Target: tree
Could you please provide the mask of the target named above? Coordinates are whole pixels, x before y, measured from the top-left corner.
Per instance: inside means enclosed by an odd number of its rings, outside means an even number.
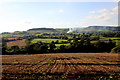
[[[105,52],[106,50],[106,46],[105,42],[101,41],[96,41],[98,42],[94,43],[94,47],[95,47],[97,52]]]
[[[59,40],[56,40],[55,44],[58,44],[59,42]]]
[[[40,41],[41,42],[34,43],[26,46],[26,52],[30,54],[37,54],[44,53],[48,52],[48,48],[47,44],[43,43]]]
[[[120,45],[115,47],[110,51],[113,53],[120,53]]]
[[[18,46],[13,46],[11,47],[6,49],[6,52],[10,54],[19,54],[20,50]]]
[[[44,44],[42,45],[41,46],[41,51],[39,52],[44,53],[48,52],[48,45]]]
[[[70,43],[72,39],[71,39],[66,40]]]
[[[49,52],[54,52],[54,48],[56,48],[54,41],[52,41],[49,45]]]
[[[3,55],[6,54],[7,54],[6,48],[7,50],[7,46],[6,42],[2,42],[2,51],[1,51]]]
[[[90,46],[91,45],[90,40],[88,37],[87,39],[84,43],[85,46]]]
[[[114,43],[110,38],[109,40],[106,47],[107,52],[110,52],[112,48],[114,48],[116,45],[115,41]],[[107,47],[108,46],[110,47]]]
[[[61,45],[59,48],[59,52],[66,52],[66,46],[65,45]]]
[[[82,51],[83,49],[83,52],[91,52],[93,48],[92,44],[90,43],[90,39],[88,37],[85,42],[84,40]]]

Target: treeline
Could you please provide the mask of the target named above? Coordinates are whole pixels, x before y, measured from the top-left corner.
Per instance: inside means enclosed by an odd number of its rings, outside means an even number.
[[[100,35],[104,37],[120,37],[120,31],[111,31],[109,32],[93,32],[92,34]]]
[[[2,51],[3,55],[6,54],[10,55],[13,54],[35,54],[50,53],[69,53],[76,52],[74,53],[81,52],[88,52],[86,53],[93,52],[112,52],[110,51],[115,52],[120,52],[120,48],[118,45],[116,48],[116,43],[109,39],[109,41],[107,42],[102,41],[98,40],[97,42],[91,43],[90,39],[88,38],[80,38],[82,39],[73,38],[72,40],[68,40],[70,44],[71,45],[65,46],[67,45],[62,45],[58,47],[55,46],[55,43],[57,43],[53,41],[50,43],[42,43],[44,42],[31,43],[30,40],[27,40],[27,45],[23,47],[13,46],[10,47],[6,46],[6,43],[3,43],[2,46]]]
[[[67,34],[59,33],[60,34],[54,33],[51,34],[47,33],[43,33],[39,35],[29,35],[16,38],[12,40],[7,39],[9,38],[4,38],[3,36],[2,41],[2,53],[5,54],[32,54],[49,53],[60,53],[69,52],[67,53],[76,52],[107,52],[120,53],[120,48],[119,44],[117,47],[115,41],[113,41],[109,39],[109,40],[105,42],[106,41],[100,41],[100,36],[107,37],[120,37],[120,33],[118,32],[94,32],[92,33],[65,33]],[[31,39],[32,40],[37,38],[46,39],[62,39],[67,40],[67,43],[69,43],[71,44],[67,46],[65,45],[62,45],[58,47],[54,45],[56,44],[62,44],[62,43],[59,43],[59,41],[55,42],[53,41],[50,43],[36,42],[38,43],[31,43]],[[23,47],[15,46],[8,47],[6,44],[6,43],[11,41],[22,40],[22,39],[26,39],[27,41],[27,45]],[[65,42],[63,42],[63,44],[64,44]]]
[[[11,38],[16,38],[11,40],[7,39],[8,38],[10,37],[10,36],[8,37],[4,37],[4,34],[3,37],[4,40],[2,41],[7,42],[14,41],[24,39],[29,39],[40,38],[47,39],[45,38],[54,39],[69,39],[69,37],[73,37],[78,36],[78,37],[85,36],[89,36],[87,37],[93,36],[97,36],[110,37],[120,37],[120,32],[118,31],[114,31],[116,32],[95,32],[81,33],[75,33],[77,34],[71,33],[37,33],[37,32],[33,34],[28,34],[23,36],[19,36],[19,37],[14,36],[14,33],[11,33],[11,34]],[[26,32],[24,31],[24,33],[28,33]]]

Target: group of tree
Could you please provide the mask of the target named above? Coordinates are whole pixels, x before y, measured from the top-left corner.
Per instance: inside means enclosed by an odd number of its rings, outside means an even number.
[[[102,41],[98,40],[97,42],[91,43],[91,40],[88,38],[83,38],[79,39],[74,37],[72,41],[70,39],[69,41],[70,45],[66,46],[67,45],[62,45],[58,47],[55,46],[56,42],[53,41],[50,43],[36,42],[38,43],[30,43],[28,39],[28,44],[26,46],[22,47],[14,46],[9,47],[5,44],[7,43],[3,43],[2,48],[3,55],[6,54],[34,54],[49,53],[69,53],[76,52],[74,53],[81,52],[89,52],[87,53],[92,52],[112,52],[110,51],[115,52],[119,52],[120,46],[117,46],[116,48],[116,43],[111,40],[110,40],[107,42]],[[57,43],[59,42],[58,40]]]

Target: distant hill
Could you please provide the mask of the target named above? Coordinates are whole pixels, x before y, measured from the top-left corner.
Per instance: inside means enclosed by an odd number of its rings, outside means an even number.
[[[4,33],[0,33],[3,34],[11,34],[8,32],[2,32]]]
[[[26,31],[16,31],[11,33],[9,32],[4,32],[0,34],[1,35],[5,37],[7,36],[8,37],[12,36],[16,37],[16,36],[31,35],[45,33],[49,33],[47,34],[52,33],[64,33],[62,34],[72,32],[78,33],[93,32],[102,32],[100,31],[104,32],[108,31],[106,32],[113,31],[120,31],[120,27],[108,26],[89,26],[84,28],[77,27],[79,28],[54,28],[56,29],[52,28],[35,28],[29,29]]]
[[[87,27],[90,29],[103,30],[107,30],[116,31],[120,31],[120,27],[108,26],[91,26]]]
[[[59,33],[57,34],[62,33],[63,33],[63,34],[68,32],[69,30],[69,28],[55,28],[57,29],[51,28],[31,28],[33,29],[29,29],[26,31],[16,31],[11,33],[9,32],[4,32],[0,34],[1,35],[4,37],[14,37],[27,35],[31,35],[45,33],[49,33],[47,34],[52,33]]]
[[[120,27],[108,26],[87,26],[89,27],[81,28],[70,28],[68,32],[68,33],[71,32],[83,33],[84,32],[101,32],[102,30],[102,32],[106,31],[104,32],[109,31],[120,31]]]
[[[66,33],[69,29],[67,28],[55,28],[57,29],[51,28],[33,28],[26,31],[30,32],[34,32],[32,31],[37,32],[45,33],[50,32],[62,33]]]
[[[54,31],[56,29],[50,28],[33,28],[26,31],[33,31],[38,30],[36,31],[41,30],[49,30]]]

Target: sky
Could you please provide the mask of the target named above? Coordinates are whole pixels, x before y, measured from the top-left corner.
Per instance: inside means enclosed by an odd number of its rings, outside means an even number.
[[[68,2],[46,2],[38,1],[40,2],[34,1],[18,1],[20,2],[14,1],[6,1],[4,2],[0,2],[0,33],[3,32],[23,31],[33,28],[72,28],[77,27],[82,28],[80,27],[95,26],[117,26],[118,24],[118,3],[116,2]]]

